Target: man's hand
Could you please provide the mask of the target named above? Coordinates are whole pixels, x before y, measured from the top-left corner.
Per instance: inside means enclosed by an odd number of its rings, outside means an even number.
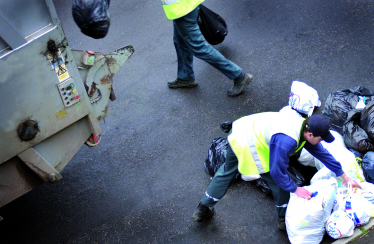
[[[311,195],[313,194],[306,189],[302,187],[297,187],[297,189],[294,193],[298,196],[300,197],[308,200],[311,199]]]
[[[344,173],[344,174],[341,175],[341,176],[344,180],[346,183],[347,188],[348,186],[349,182],[350,183],[352,187],[357,187],[361,189],[362,189],[362,188],[358,182],[350,178]]]

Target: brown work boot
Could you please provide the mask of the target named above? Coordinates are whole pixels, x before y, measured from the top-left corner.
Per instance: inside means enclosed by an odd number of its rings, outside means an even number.
[[[201,204],[201,201],[198,206],[196,211],[195,212],[192,217],[195,221],[200,222],[205,219],[209,219],[214,213],[214,208],[212,207],[208,207],[204,205]]]
[[[234,80],[234,86],[227,91],[228,96],[233,97],[233,96],[237,96],[241,94],[245,87],[247,85],[252,81],[253,75],[246,73],[243,77],[235,79]]]
[[[285,217],[279,217],[278,220],[278,226],[279,230],[286,231]]]
[[[168,82],[168,86],[171,88],[188,88],[195,87],[197,84],[196,80],[182,80],[178,78],[177,79],[171,82]]]

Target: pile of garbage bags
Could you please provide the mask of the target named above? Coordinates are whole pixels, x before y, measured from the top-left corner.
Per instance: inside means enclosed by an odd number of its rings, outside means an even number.
[[[335,239],[351,236],[355,227],[363,225],[367,223],[371,217],[374,217],[374,184],[367,182],[362,166],[362,160],[356,156],[358,152],[354,153],[345,146],[343,136],[332,130],[330,131],[336,139],[331,143],[321,142],[326,149],[340,162],[345,173],[351,178],[359,182],[363,189],[348,187],[340,176],[338,177],[303,148],[301,156],[298,160],[302,164],[316,167],[317,171],[310,181],[310,186],[305,186],[309,191],[313,192],[314,197],[309,201],[298,197],[298,196],[292,192],[286,214],[286,223],[288,236],[291,243],[320,243],[325,233]]]
[[[366,88],[359,86],[355,88],[330,93],[323,109],[323,115],[328,118],[332,133],[335,139],[332,143],[321,142],[325,149],[331,153],[336,160],[340,162],[345,173],[361,185],[363,189],[348,187],[340,176],[338,177],[318,160],[303,149],[297,161],[306,166],[314,167],[318,170],[305,188],[314,193],[310,201],[299,197],[292,192],[286,214],[286,224],[288,237],[291,243],[320,243],[326,232],[331,237],[335,239],[352,236],[355,227],[365,225],[374,215],[374,123],[374,94]],[[306,113],[296,109],[290,108],[300,113]]]
[[[362,189],[347,186],[341,177],[338,177],[305,149],[290,158],[290,165],[287,172],[296,185],[304,187],[313,193],[312,198],[308,200],[299,197],[291,192],[286,214],[286,224],[288,237],[291,243],[320,243],[326,233],[331,237],[335,239],[352,236],[355,227],[365,225],[374,214],[374,93],[362,86],[358,87],[330,93],[326,101],[322,114],[328,118],[332,133],[335,139],[332,143],[321,142],[325,149],[331,153],[336,160],[340,162],[345,173],[361,185]],[[317,91],[302,81],[293,81],[289,99],[289,105],[282,108],[279,112],[292,116],[312,116],[315,107],[321,106]],[[220,166],[225,162],[226,152],[228,145],[227,138],[220,137],[214,139],[208,151],[208,156],[204,164],[205,169],[212,177]],[[254,181],[259,189],[271,196],[271,191],[266,181],[262,179],[260,175],[240,175],[244,181]],[[227,133],[231,130],[231,121],[221,122],[221,129]]]
[[[352,148],[364,154],[368,151],[374,151],[374,147],[373,143],[374,137],[374,94],[365,87],[359,86],[353,89],[347,89],[340,91],[330,93],[326,101],[322,114],[329,119],[329,123],[332,129],[344,136],[344,141],[348,148]]]

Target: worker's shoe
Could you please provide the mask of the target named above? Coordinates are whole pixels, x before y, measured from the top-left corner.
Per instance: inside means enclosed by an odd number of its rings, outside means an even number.
[[[182,80],[178,78],[177,79],[171,82],[168,82],[168,86],[171,88],[188,88],[195,87],[197,84],[196,80]]]
[[[252,81],[253,75],[246,73],[245,73],[241,75],[236,79],[234,79],[234,86],[227,91],[228,96],[232,96],[231,97],[240,95],[244,89],[246,85],[247,85]]]
[[[195,212],[192,217],[195,221],[200,222],[205,219],[207,219],[211,217],[214,213],[214,208],[212,207],[208,207],[204,205],[201,204],[201,201],[198,206],[196,211]]]
[[[279,217],[278,220],[278,226],[279,230],[286,231],[285,217]]]

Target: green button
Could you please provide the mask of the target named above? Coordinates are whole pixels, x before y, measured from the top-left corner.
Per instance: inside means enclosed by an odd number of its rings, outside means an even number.
[[[93,64],[94,60],[94,56],[93,58],[92,56],[88,58],[88,64]]]
[[[74,88],[74,84],[72,82],[70,85],[71,88]]]

